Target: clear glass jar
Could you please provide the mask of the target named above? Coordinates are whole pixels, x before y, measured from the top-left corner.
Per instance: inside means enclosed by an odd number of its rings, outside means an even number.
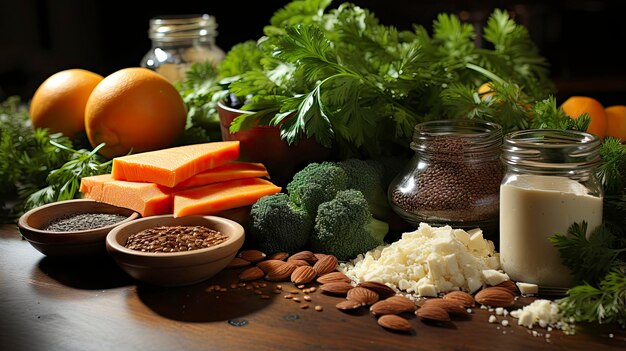
[[[204,14],[198,15],[162,16],[150,20],[149,37],[152,41],[152,46],[149,52],[142,58],[140,65],[158,72],[172,82],[184,80],[187,71],[193,63],[198,62],[210,61],[215,65],[222,61],[225,55],[224,51],[216,45],[215,40],[217,36],[217,24],[214,17]]]
[[[413,225],[418,226],[421,221],[435,226],[450,225],[456,228],[473,229],[479,227],[488,235],[497,233],[499,189],[503,174],[503,168],[499,157],[502,143],[502,128],[498,124],[476,120],[441,120],[416,124],[411,149],[416,152],[408,165],[395,178],[390,185],[388,195],[393,210],[401,217]]]
[[[601,160],[599,154],[601,142],[596,136],[585,132],[557,130],[525,130],[507,134],[504,139],[502,159],[507,169],[501,185],[500,196],[500,258],[502,267],[512,280],[532,283],[547,286],[570,287],[573,282],[568,269],[562,265],[558,251],[549,241],[549,237],[555,234],[565,234],[570,226],[575,222],[587,221],[588,225],[588,233],[602,222],[603,193],[601,184],[595,175],[594,170]]]

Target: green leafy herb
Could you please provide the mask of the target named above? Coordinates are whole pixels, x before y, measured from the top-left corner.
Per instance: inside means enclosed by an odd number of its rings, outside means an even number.
[[[22,104],[18,97],[11,97],[0,103],[0,207],[1,211],[0,221],[12,221],[24,211],[24,199],[32,192],[45,186],[48,173],[68,160],[69,154],[55,146],[52,142],[70,148],[72,144],[69,139],[58,133],[50,135],[46,129],[33,129],[31,124],[26,106]]]
[[[596,171],[598,177],[602,182],[605,193],[605,195],[620,195],[624,194],[624,188],[626,185],[626,145],[623,145],[619,139],[608,137],[604,139],[600,152],[600,155],[603,161]]]
[[[578,285],[568,291],[568,296],[558,302],[563,314],[568,317],[572,317],[577,321],[607,323],[615,322],[626,325],[626,256],[625,239],[621,236],[615,234],[605,225],[598,227],[587,238],[587,222],[575,223],[570,226],[566,235],[558,234],[550,237],[550,241],[559,251],[562,261],[571,271],[575,280]]]
[[[50,142],[56,147],[67,151],[71,153],[70,160],[57,169],[53,170],[48,174],[47,179],[48,186],[41,189],[31,194],[26,201],[26,208],[33,208],[47,203],[75,198],[79,190],[81,178],[101,174],[110,173],[112,160],[105,162],[96,152],[106,144],[102,143],[92,150],[74,150],[66,146],[54,142]]]

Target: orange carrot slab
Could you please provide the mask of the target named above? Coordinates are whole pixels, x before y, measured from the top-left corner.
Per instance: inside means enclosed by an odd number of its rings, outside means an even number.
[[[173,211],[174,217],[180,217],[199,214],[202,215],[212,215],[224,210],[251,205],[263,196],[268,195],[275,194],[281,191],[281,188],[266,180],[258,178],[248,178],[217,183],[181,191],[173,194]]]
[[[240,162],[231,162],[221,166],[199,173],[180,183],[176,186],[176,190],[200,186],[237,179],[254,178],[269,177],[268,171],[262,163]]]
[[[170,190],[166,188],[153,183],[147,183],[123,181],[113,179],[112,174],[106,174],[95,176],[81,178],[80,190],[84,195],[87,198],[121,207],[129,208],[140,213],[143,217],[171,213],[171,197]]]
[[[237,159],[239,155],[239,141],[223,141],[189,145],[119,157],[113,159],[112,175],[114,179],[121,180],[143,182],[150,182],[169,187],[173,187],[199,173],[216,167]]]

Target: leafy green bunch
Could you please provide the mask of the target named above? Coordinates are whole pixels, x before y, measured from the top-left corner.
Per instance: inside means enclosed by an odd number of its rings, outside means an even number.
[[[325,147],[336,146],[344,158],[351,156],[374,157],[393,153],[394,148],[407,148],[416,123],[431,119],[454,118],[483,118],[503,122],[505,129],[517,129],[529,126],[528,112],[523,108],[528,102],[547,98],[553,89],[548,76],[547,62],[538,53],[525,28],[517,24],[503,11],[495,10],[486,25],[484,38],[494,49],[479,48],[475,45],[476,33],[471,25],[462,23],[454,14],[440,14],[434,22],[431,36],[424,27],[416,25],[413,31],[401,31],[394,27],[381,24],[372,12],[349,3],[342,3],[336,8],[330,9],[331,0],[296,0],[276,12],[265,29],[265,36],[258,41],[258,48],[263,54],[259,61],[262,68],[248,71],[231,80],[228,89],[236,95],[251,97],[242,108],[251,112],[237,118],[231,126],[231,133],[257,124],[280,126],[282,139],[295,144],[303,137],[313,137]],[[501,96],[497,103],[483,103],[475,89],[487,80],[498,80]]]

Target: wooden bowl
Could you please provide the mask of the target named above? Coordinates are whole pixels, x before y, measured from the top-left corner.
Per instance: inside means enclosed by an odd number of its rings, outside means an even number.
[[[139,218],[139,214],[132,210],[88,199],[73,199],[48,204],[32,209],[21,216],[18,222],[18,227],[21,234],[35,249],[48,256],[75,256],[106,255],[105,239],[110,230],[117,226]],[[89,230],[69,231],[50,231],[41,229],[53,220],[71,214],[80,214],[83,213],[93,213],[118,214],[127,218],[114,224]]]
[[[121,268],[134,278],[153,285],[164,286],[178,286],[189,285],[203,281],[212,277],[223,269],[235,256],[244,243],[244,228],[238,223],[232,220],[215,216],[188,216],[175,218],[171,214],[144,218],[121,225],[112,230],[106,237],[106,246],[109,253]],[[177,252],[166,253],[144,252],[124,247],[127,240],[131,235],[147,229],[159,226],[203,226],[217,231],[229,237],[225,242],[206,248]]]

